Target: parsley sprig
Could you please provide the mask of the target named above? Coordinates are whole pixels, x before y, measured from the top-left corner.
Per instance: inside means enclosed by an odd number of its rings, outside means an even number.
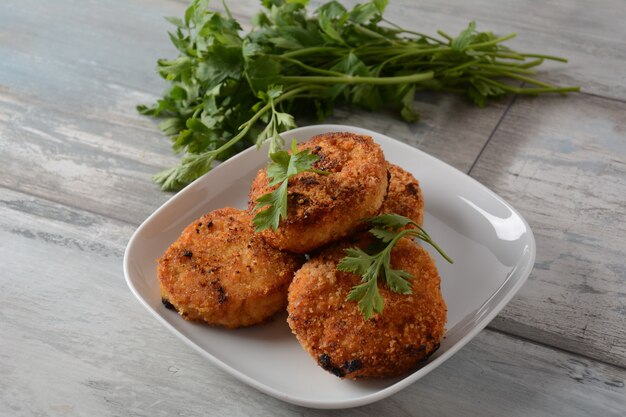
[[[364,316],[366,320],[371,318],[373,313],[383,313],[384,301],[378,290],[378,278],[382,279],[391,291],[402,294],[411,294],[411,283],[412,275],[406,271],[391,268],[391,252],[398,241],[404,237],[418,238],[432,245],[449,263],[453,263],[452,259],[442,251],[422,227],[406,217],[395,214],[384,214],[379,216],[366,219],[373,227],[368,231],[374,236],[375,242],[366,250],[356,247],[344,249],[347,256],[341,259],[337,266],[337,270],[354,273],[361,276],[362,283],[353,287],[347,297],[347,301],[357,301],[359,310]],[[409,224],[415,227],[400,230]]]
[[[278,228],[281,218],[285,219],[287,217],[288,195],[288,183],[290,178],[300,173],[307,172],[313,172],[324,175],[329,173],[325,171],[319,170],[312,168],[313,164],[321,158],[318,155],[312,154],[310,149],[305,149],[298,152],[297,143],[294,139],[291,144],[291,154],[285,150],[281,150],[270,153],[270,158],[272,161],[268,166],[267,171],[267,175],[270,180],[268,185],[272,187],[279,185],[273,192],[265,194],[256,200],[257,203],[254,208],[256,214],[253,219],[253,223],[257,232],[270,228],[275,230]]]
[[[490,32],[479,32],[473,21],[455,37],[440,30],[434,37],[402,28],[383,18],[387,0],[372,0],[348,9],[335,0],[321,5],[311,14],[306,11],[307,0],[262,0],[262,10],[253,18],[251,30],[246,34],[225,6],[226,15],[208,9],[209,0],[193,0],[182,18],[167,18],[176,28],[168,34],[179,54],[175,59],[160,59],[157,64],[158,73],[170,84],[162,98],[150,106],[137,106],[140,113],[164,119],[159,125],[164,134],[171,137],[173,151],[183,155],[180,165],[157,174],[154,179],[165,189],[179,189],[211,169],[215,161],[223,161],[252,145],[270,142],[270,153],[281,148],[280,133],[295,126],[295,116],[315,114],[320,120],[331,114],[335,105],[349,105],[375,111],[385,108],[397,111],[405,121],[416,122],[419,116],[412,105],[418,91],[428,90],[463,94],[481,108],[491,100],[512,94],[568,93],[580,87],[559,87],[535,79],[535,68],[547,60],[566,62],[563,58],[540,54],[515,52],[502,44],[516,34],[499,37]]]

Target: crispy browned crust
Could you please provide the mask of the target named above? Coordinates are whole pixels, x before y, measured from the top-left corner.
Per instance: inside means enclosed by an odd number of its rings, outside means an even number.
[[[379,289],[384,301],[383,314],[376,314],[367,322],[358,310],[356,301],[347,302],[346,298],[351,288],[360,282],[360,277],[354,274],[337,271],[336,266],[340,258],[346,255],[342,249],[355,244],[343,242],[323,251],[306,263],[297,273],[289,289],[288,322],[293,332],[305,350],[326,370],[338,376],[348,378],[398,376],[414,369],[437,349],[445,331],[446,315],[446,306],[440,291],[440,278],[433,260],[426,251],[411,240],[402,239],[392,251],[392,268],[409,271],[414,277],[412,281],[412,295],[403,295],[392,292],[379,283]]]
[[[275,313],[285,308],[288,286],[301,263],[299,256],[282,252],[270,246],[254,232],[251,222],[251,217],[247,212],[231,208],[223,208],[205,215],[188,226],[177,240],[169,247],[158,261],[158,276],[160,281],[162,298],[165,305],[176,310],[185,319],[233,328],[253,325],[267,320]]]
[[[267,229],[260,233],[274,247],[298,253],[305,253],[348,235],[359,225],[359,219],[377,214],[382,204],[388,185],[386,162],[382,151],[371,137],[344,132],[319,135],[298,146],[299,150],[310,149],[321,158],[313,167],[332,173],[327,176],[309,172],[296,175],[289,181],[288,196],[288,219],[281,221],[278,230]],[[252,211],[259,197],[274,190],[275,187],[268,187],[267,169],[261,169],[252,184],[249,196],[249,209]]]
[[[388,169],[390,174],[389,187],[387,195],[380,210],[380,214],[389,213],[395,213],[409,218],[418,224],[422,226],[424,217],[424,203],[421,189],[418,181],[413,175],[396,165],[388,163]]]

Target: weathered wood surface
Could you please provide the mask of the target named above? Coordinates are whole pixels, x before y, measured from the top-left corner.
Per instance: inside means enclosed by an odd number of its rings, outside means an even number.
[[[182,4],[160,2],[149,8],[147,3],[98,3],[60,4],[16,1],[2,3],[0,14],[0,130],[0,185],[108,215],[136,224],[171,196],[160,192],[150,179],[155,172],[178,161],[171,153],[167,139],[158,134],[152,121],[138,115],[134,108],[139,103],[154,100],[164,86],[154,74],[156,58],[170,53],[163,15],[178,13],[184,8]]]
[[[626,367],[626,103],[576,94],[566,99],[517,99],[502,122],[472,171],[472,175],[509,201],[524,214],[535,234],[537,242],[537,259],[534,270],[528,282],[492,325],[502,330]]]
[[[243,384],[211,365],[206,360],[162,328],[131,295],[121,277],[120,259],[128,237],[135,228],[126,223],[6,189],[0,188],[0,262],[3,272],[0,284],[3,300],[0,316],[0,415],[23,416],[163,416],[182,415],[275,416],[308,415],[312,416],[431,415],[439,416],[496,415],[519,416],[561,414],[571,416],[595,415],[621,416],[624,408],[626,370],[487,330],[445,364],[412,386],[387,399],[366,407],[334,412],[310,410],[280,402]]]
[[[182,14],[187,1],[42,2],[9,0],[0,3],[0,288],[5,296],[0,312],[0,415],[262,415],[327,414],[284,404],[249,388],[222,373],[163,330],[133,298],[122,279],[121,260],[124,247],[136,225],[169,197],[150,181],[151,174],[178,161],[153,122],[136,114],[134,105],[155,100],[164,85],[153,70],[157,58],[173,56],[162,16]],[[350,411],[347,415],[625,415],[626,341],[625,272],[626,116],[626,48],[625,4],[616,0],[604,0],[593,7],[581,0],[561,1],[539,7],[530,1],[471,2],[450,0],[421,2],[393,1],[389,7],[389,20],[430,33],[439,28],[454,33],[474,18],[481,28],[503,34],[515,29],[520,35],[514,47],[570,57],[570,65],[551,64],[543,79],[581,85],[589,93],[608,97],[579,96],[506,100],[484,109],[475,109],[460,97],[425,94],[417,98],[416,106],[423,116],[420,124],[409,126],[390,116],[340,110],[330,121],[371,128],[410,143],[472,175],[509,200],[531,223],[538,241],[538,263],[528,283],[491,326],[499,331],[488,330],[443,366],[409,389],[375,405]],[[229,2],[234,15],[246,19],[258,10],[258,0]]]

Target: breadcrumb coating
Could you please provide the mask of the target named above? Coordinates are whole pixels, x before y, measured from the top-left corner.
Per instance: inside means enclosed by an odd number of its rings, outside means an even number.
[[[288,187],[288,214],[286,219],[282,220],[277,230],[267,229],[260,232],[268,243],[277,248],[298,253],[306,253],[326,244],[345,237],[359,227],[361,219],[378,214],[388,188],[388,174],[383,152],[371,137],[344,132],[323,134],[312,138],[298,146],[298,150],[310,149],[321,158],[313,165],[316,169],[330,172],[329,176],[310,172],[301,173],[290,179]],[[270,187],[266,169],[261,169],[252,184],[249,196],[249,208],[251,213],[258,198],[273,191],[275,187]]]
[[[390,175],[388,192],[386,197],[380,210],[380,214],[389,213],[395,213],[409,218],[418,224],[422,226],[424,218],[424,202],[422,192],[418,180],[410,173],[396,165],[388,163],[388,168]]]
[[[251,223],[251,216],[245,211],[229,208],[223,208],[207,214],[190,224],[176,241],[169,247],[158,261],[158,273],[163,303],[168,307],[175,309],[183,318],[193,321],[201,321],[230,328],[249,326],[266,321],[277,312],[285,309],[287,300],[287,290],[295,272],[302,264],[300,256],[283,252],[272,247],[256,234]]]
[[[401,375],[414,369],[436,351],[445,332],[446,306],[440,291],[440,278],[434,262],[427,251],[411,240],[405,238],[400,240],[392,252],[391,264],[394,269],[403,269],[412,274],[412,294],[404,295],[392,292],[379,282],[379,290],[384,300],[383,314],[375,314],[367,321],[358,310],[357,302],[345,300],[351,288],[360,283],[361,277],[354,274],[336,270],[337,263],[345,255],[344,248],[357,245],[364,247],[367,241],[362,239],[356,242],[344,241],[325,250],[307,262],[297,273],[289,288],[288,323],[304,349],[326,370],[340,377],[354,379],[364,377],[389,377]]]

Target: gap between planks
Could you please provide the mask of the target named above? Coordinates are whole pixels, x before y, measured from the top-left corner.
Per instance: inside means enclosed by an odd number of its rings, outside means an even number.
[[[115,221],[117,222],[135,227],[139,227],[139,224],[136,224],[124,219],[113,216],[113,215],[101,213],[93,210],[75,205],[45,196],[39,195],[30,191],[21,189],[6,185],[0,185],[0,188],[2,188],[18,193],[56,204],[60,205],[73,210],[80,211],[96,216]]]
[[[467,172],[467,175],[470,176],[472,171],[495,134],[511,108],[516,101],[518,97],[517,93],[509,103],[507,107],[504,111],[484,144]]]
[[[580,94],[586,96],[598,98],[607,100],[615,102],[622,103],[626,104],[626,99],[622,99],[614,97],[610,97],[599,94],[586,92],[584,91],[580,91],[576,93],[569,93],[572,94]]]
[[[626,370],[624,366],[601,359],[589,356],[577,351],[571,350],[556,346],[534,339],[527,338],[520,335],[487,325],[486,329],[492,332],[501,334],[514,339],[519,340],[556,351],[561,353],[579,357],[598,363],[613,367],[619,369]]]

